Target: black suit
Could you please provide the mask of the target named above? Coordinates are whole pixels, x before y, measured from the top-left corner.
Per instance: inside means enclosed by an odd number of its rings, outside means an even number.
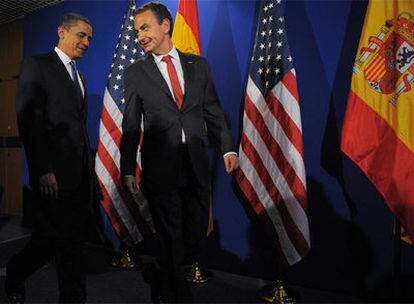
[[[86,126],[87,110],[86,99],[79,94],[67,70],[55,51],[46,54],[30,57],[23,63],[19,80],[16,103],[18,124],[21,138],[23,142],[27,158],[30,180],[36,199],[30,203],[34,222],[32,238],[23,250],[12,258],[7,267],[8,283],[12,285],[21,283],[31,274],[55,257],[59,282],[60,302],[85,302],[85,281],[82,263],[82,252],[84,231],[95,186],[93,165]],[[54,173],[59,187],[57,199],[47,199],[39,194],[39,177],[47,173]]]
[[[210,184],[208,158],[208,138],[212,139],[222,154],[235,150],[231,135],[225,121],[214,86],[206,59],[193,55],[179,53],[184,76],[184,95],[182,108],[178,109],[169,89],[151,54],[132,65],[125,71],[125,94],[127,102],[122,125],[123,131],[121,146],[121,172],[123,176],[135,174],[136,158],[142,114],[144,119],[144,138],[141,151],[143,191],[147,195],[156,228],[160,239],[161,251],[160,261],[167,281],[171,283],[172,296],[169,300],[181,302],[191,301],[191,295],[184,281],[183,266],[185,256],[189,259],[196,253],[206,235],[208,219],[209,185]],[[182,129],[185,134],[186,143],[182,144]]]

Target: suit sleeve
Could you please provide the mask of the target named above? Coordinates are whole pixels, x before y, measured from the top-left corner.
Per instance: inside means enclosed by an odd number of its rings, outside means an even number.
[[[125,96],[126,104],[122,124],[122,129],[123,133],[120,147],[121,159],[120,157],[121,173],[122,176],[129,175],[135,175],[136,169],[136,161],[139,139],[141,131],[142,101],[136,92],[137,88],[134,85],[134,74],[132,69],[127,69],[124,74]]]
[[[47,95],[44,86],[41,70],[36,60],[32,58],[27,58],[23,64],[19,78],[16,100],[16,110],[18,126],[21,138],[25,147],[28,159],[36,173],[40,175],[53,172],[50,153],[51,149],[46,131],[45,110],[47,99]]]
[[[207,125],[207,129],[209,137],[219,149],[222,154],[236,151],[231,135],[230,131],[227,125],[219,100],[213,81],[207,61],[205,61],[204,67],[206,75],[206,80],[204,100],[203,111],[204,118]]]

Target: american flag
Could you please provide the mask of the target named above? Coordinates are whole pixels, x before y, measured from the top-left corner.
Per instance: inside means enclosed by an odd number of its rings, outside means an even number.
[[[292,265],[302,259],[310,249],[310,239],[307,212],[306,177],[303,156],[302,129],[295,70],[294,70],[285,31],[284,20],[282,13],[281,0],[266,0],[260,2],[260,10],[253,54],[251,59],[249,75],[245,97],[242,137],[239,149],[240,166],[236,176],[239,186],[266,229],[274,240],[284,260],[288,265]]]
[[[120,172],[120,154],[119,147],[122,135],[122,130],[121,126],[125,104],[124,95],[123,74],[125,69],[139,58],[145,55],[143,49],[139,46],[133,24],[134,16],[134,12],[136,8],[134,1],[130,1],[121,29],[113,58],[103,99],[103,105],[100,124],[99,138],[95,168],[103,193],[104,200],[101,203],[110,220],[112,225],[120,240],[127,245],[132,245],[143,239],[137,225],[137,221],[140,217],[140,210],[146,203],[145,198],[141,196],[135,200],[128,196],[122,189]],[[137,175],[139,178],[140,164],[140,155],[138,152],[137,165]]]

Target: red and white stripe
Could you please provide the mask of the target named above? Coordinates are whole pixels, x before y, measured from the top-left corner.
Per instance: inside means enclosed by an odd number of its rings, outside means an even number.
[[[104,200],[101,203],[110,219],[115,230],[122,242],[128,245],[134,244],[142,240],[143,238],[135,221],[139,218],[138,204],[124,193],[122,188],[120,172],[120,152],[119,148],[122,135],[122,119],[123,115],[116,104],[107,89],[105,89],[100,125],[98,147],[96,159],[95,168],[103,193]],[[140,155],[138,152],[137,159],[138,168],[140,164]]]
[[[259,218],[264,224],[267,231],[278,240],[277,244],[285,259],[285,262],[291,265],[301,260],[308,253],[310,246],[310,239],[307,212],[306,175],[303,158],[303,151],[302,130],[295,71],[293,69],[269,92],[268,96],[264,96],[249,76],[245,101],[243,120],[243,129],[239,152],[240,168],[237,173],[237,179],[241,189],[252,206]]]

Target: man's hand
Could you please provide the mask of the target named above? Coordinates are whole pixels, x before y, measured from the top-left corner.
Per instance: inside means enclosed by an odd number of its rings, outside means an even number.
[[[58,195],[58,185],[54,173],[46,173],[48,174],[41,175],[39,179],[39,181],[40,193],[44,196],[50,199],[56,199]]]
[[[238,166],[238,158],[236,154],[231,153],[224,156],[224,162],[226,170],[226,173],[229,174],[233,172]]]
[[[131,175],[125,175],[124,177],[123,175],[122,182],[124,187],[127,191],[133,195],[135,195],[137,194],[139,190],[139,186],[137,185],[135,176]]]

